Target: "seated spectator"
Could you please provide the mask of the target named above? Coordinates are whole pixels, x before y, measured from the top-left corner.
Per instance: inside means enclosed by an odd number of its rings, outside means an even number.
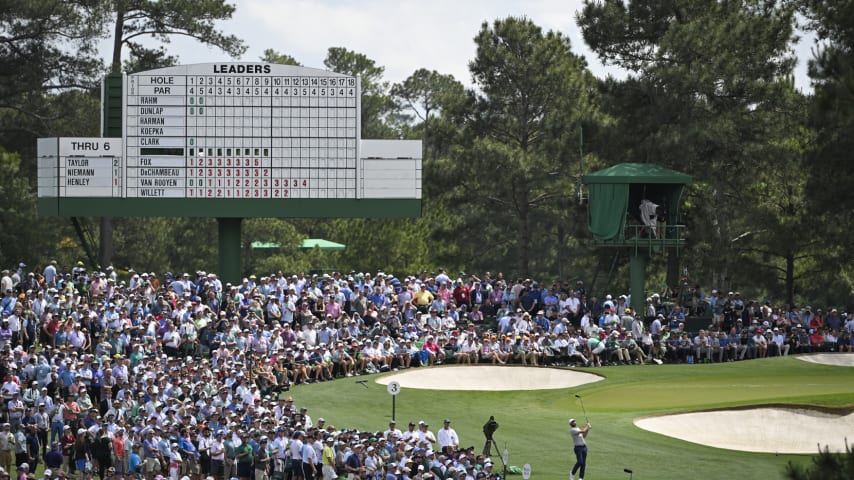
[[[705,330],[701,329],[698,334],[693,340],[695,361],[699,364],[704,359],[710,359],[711,349],[710,341]]]
[[[766,358],[768,351],[768,342],[763,333],[763,331],[760,327],[752,337],[756,351],[755,358]]]
[[[627,332],[623,345],[627,355],[628,355],[627,362],[631,363],[634,362],[644,365],[645,363],[645,353],[637,343],[632,332]]]

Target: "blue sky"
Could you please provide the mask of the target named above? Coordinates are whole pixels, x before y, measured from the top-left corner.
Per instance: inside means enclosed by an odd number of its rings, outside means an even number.
[[[221,26],[224,30],[244,39],[249,48],[241,60],[257,61],[265,49],[270,48],[293,56],[305,66],[323,68],[322,62],[329,47],[340,46],[365,54],[385,68],[385,79],[391,82],[400,82],[420,67],[452,75],[468,87],[471,83],[467,65],[475,53],[473,38],[484,21],[488,22],[511,15],[528,17],[545,30],[558,30],[570,38],[575,52],[586,57],[593,73],[599,78],[610,74],[622,79],[626,73],[612,67],[604,67],[585,45],[574,17],[583,4],[581,0],[432,0],[235,0],[237,9],[234,18]],[[230,61],[228,57],[218,50],[204,47],[189,39],[176,39],[168,49],[179,56],[181,63],[194,63]],[[795,47],[799,60],[795,79],[798,89],[811,91],[806,73],[806,62],[811,56],[812,38],[805,38]],[[102,50],[104,57],[110,57],[109,42],[104,42]]]

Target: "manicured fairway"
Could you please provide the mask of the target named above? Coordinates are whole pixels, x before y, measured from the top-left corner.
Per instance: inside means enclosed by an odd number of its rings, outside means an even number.
[[[567,423],[569,417],[585,417],[575,395],[581,395],[593,428],[588,438],[590,449],[586,479],[627,479],[624,468],[633,469],[635,479],[781,479],[786,462],[809,463],[812,456],[747,453],[706,447],[641,430],[633,425],[634,418],[648,415],[754,405],[785,404],[849,409],[854,408],[854,368],[819,365],[788,358],[767,359],[721,364],[609,367],[581,370],[603,375],[605,380],[576,388],[532,391],[476,392],[408,389],[404,383],[396,401],[396,417],[399,428],[404,429],[409,421],[427,420],[433,430],[440,428],[442,419],[451,418],[464,446],[474,445],[479,452],[485,443],[481,427],[492,414],[501,425],[495,436],[498,446],[509,449],[510,465],[531,464],[534,479],[566,479],[573,461]],[[377,376],[362,376],[295,388],[290,392],[297,406],[308,406],[312,419],[323,417],[336,427],[380,431],[385,430],[392,413],[392,399],[385,386],[375,383]]]

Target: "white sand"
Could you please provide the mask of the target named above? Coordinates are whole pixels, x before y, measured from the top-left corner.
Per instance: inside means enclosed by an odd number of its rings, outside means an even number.
[[[670,415],[637,419],[634,423],[639,428],[694,443],[725,449],[754,452],[770,453],[815,454],[826,446],[832,451],[844,452],[846,435],[854,443],[854,414],[839,415],[804,409],[758,408],[742,410],[728,410]]]
[[[408,389],[487,391],[534,390],[570,388],[602,380],[600,376],[571,370],[541,367],[469,365],[471,366],[444,366],[415,368],[380,377],[375,382],[385,385],[392,381],[398,381],[403,389]]]
[[[796,358],[803,361],[827,365],[838,366],[854,367],[854,353],[818,353],[820,354],[798,355]]]

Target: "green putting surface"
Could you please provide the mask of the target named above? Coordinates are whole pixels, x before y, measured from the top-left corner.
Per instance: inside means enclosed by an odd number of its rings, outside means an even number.
[[[850,411],[854,405],[854,368],[816,364],[787,357],[721,364],[624,366],[577,370],[604,376],[604,380],[578,387],[552,390],[499,391],[428,390],[409,388],[401,381],[402,390],[396,399],[396,417],[398,428],[405,429],[407,422],[425,420],[434,432],[441,427],[443,418],[451,418],[464,446],[474,445],[479,452],[484,446],[483,425],[492,414],[501,425],[494,437],[500,449],[508,448],[510,465],[532,464],[532,479],[566,479],[574,461],[567,423],[569,417],[585,418],[577,395],[581,395],[592,426],[589,437],[587,479],[614,479],[629,478],[623,468],[633,469],[633,479],[781,479],[787,461],[807,465],[813,456],[741,452],[703,446],[643,430],[632,424],[636,418],[671,413],[771,405],[786,405],[815,407],[828,411]],[[374,375],[340,379],[335,381],[296,387],[290,393],[298,406],[307,406],[312,419],[322,417],[338,428],[385,431],[392,413],[392,397]],[[448,370],[448,384],[455,387],[452,370]],[[500,458],[493,458],[501,468]]]

